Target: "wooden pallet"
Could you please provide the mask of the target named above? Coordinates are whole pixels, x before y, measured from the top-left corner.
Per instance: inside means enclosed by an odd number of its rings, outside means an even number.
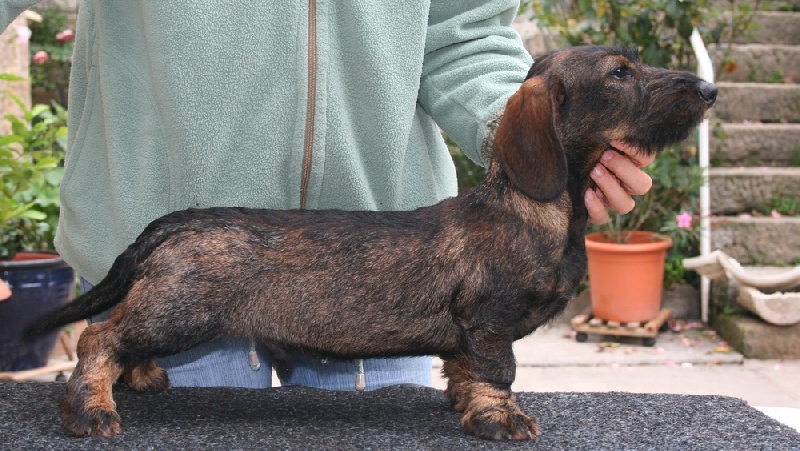
[[[571,320],[572,329],[577,332],[576,337],[576,341],[581,342],[587,341],[589,334],[612,336],[618,336],[642,338],[644,346],[651,346],[655,345],[657,336],[660,331],[664,330],[667,325],[667,321],[671,315],[670,309],[662,309],[655,318],[647,322],[621,323],[613,321],[608,321],[594,317],[590,313],[578,315]]]

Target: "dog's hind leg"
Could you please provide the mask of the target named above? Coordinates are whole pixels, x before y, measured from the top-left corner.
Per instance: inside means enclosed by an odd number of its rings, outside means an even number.
[[[126,385],[139,393],[165,391],[169,386],[167,372],[157,365],[154,358],[130,364],[126,364],[122,378]]]
[[[67,385],[67,394],[61,405],[61,415],[67,430],[72,434],[78,436],[109,437],[121,433],[120,418],[115,409],[115,403],[112,397],[112,386],[124,370],[115,351],[119,347],[114,325],[108,321],[91,324],[82,334],[77,347],[79,361]]]
[[[461,425],[476,435],[486,438],[494,439],[533,440],[542,432],[535,420],[523,412],[518,406],[510,389],[515,376],[515,362],[511,343],[487,331],[471,331],[466,353],[445,360],[443,371],[448,380],[446,393],[456,410],[463,413]]]

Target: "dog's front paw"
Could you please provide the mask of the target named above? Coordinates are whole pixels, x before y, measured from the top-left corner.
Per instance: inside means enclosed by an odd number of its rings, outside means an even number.
[[[70,434],[80,437],[110,437],[121,434],[122,430],[121,425],[121,420],[118,414],[115,410],[108,410],[97,408],[79,408],[75,409],[72,402],[67,397],[62,403],[61,410],[61,414],[65,427]]]
[[[532,440],[541,435],[541,430],[535,420],[523,412],[514,404],[507,404],[498,406],[488,406],[480,410],[467,410],[461,420],[462,426],[474,434],[480,437],[495,440]]]

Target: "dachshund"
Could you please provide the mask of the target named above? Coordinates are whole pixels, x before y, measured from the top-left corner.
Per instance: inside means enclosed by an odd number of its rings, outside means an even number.
[[[716,100],[717,87],[691,74],[650,67],[640,61],[634,49],[585,46],[554,52],[535,61],[521,87],[509,98],[494,138],[494,157],[481,184],[466,193],[414,211],[284,211],[227,207],[176,211],[153,221],[115,261],[107,275],[94,289],[28,327],[27,338],[112,308],[109,320],[90,325],[78,340],[78,364],[69,381],[60,412],[69,433],[78,436],[106,437],[122,433],[111,385],[119,379],[139,392],[166,390],[169,379],[153,358],[173,354],[218,337],[239,336],[258,341],[282,367],[291,367],[291,354],[342,359],[423,355],[440,355],[448,382],[445,392],[469,432],[488,439],[532,440],[541,434],[537,421],[519,408],[510,389],[517,369],[511,345],[561,313],[587,272],[584,239],[588,216],[583,197],[590,185],[589,173],[613,141],[626,141],[648,155],[685,139]]]

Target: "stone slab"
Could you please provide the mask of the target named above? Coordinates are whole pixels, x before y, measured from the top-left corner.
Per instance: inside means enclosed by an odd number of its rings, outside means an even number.
[[[721,250],[744,265],[749,266],[796,266],[800,261],[800,217],[784,217],[780,218],[762,217],[754,217],[750,218],[713,216],[711,220],[711,249]]]
[[[712,114],[724,122],[739,122],[794,123],[800,122],[800,84],[744,83],[721,82],[717,84],[719,88],[718,100],[712,110]]]
[[[714,46],[710,48],[712,59],[717,62],[727,61],[717,75],[717,81],[776,83],[800,83],[800,46],[796,45],[766,44],[756,43],[758,44],[743,44]]]
[[[709,168],[709,183],[712,214],[727,214],[750,213],[754,211],[769,211],[772,200],[777,197],[800,200],[800,168],[785,168],[769,167],[747,168]]]
[[[746,33],[738,37],[734,42],[739,43],[756,42],[766,44],[777,44],[796,45],[800,44],[800,12],[794,11],[760,11],[756,13],[753,19],[754,26]],[[776,4],[785,3],[790,3],[792,8],[800,8],[796,0],[792,0],[787,2],[772,2]],[[759,6],[764,9],[765,6],[763,0]]]
[[[742,287],[738,301],[743,306],[767,322],[776,325],[792,325],[800,323],[800,293],[794,292],[764,293],[752,287]]]
[[[614,366],[618,367],[639,366],[664,366],[741,364],[744,359],[741,354],[725,346],[722,339],[715,332],[697,324],[697,328],[686,327],[685,330],[669,330],[658,334],[655,345],[651,347],[643,346],[641,338],[606,336],[590,334],[586,342],[575,341],[575,335],[567,325],[559,324],[544,327],[530,335],[514,342],[514,352],[518,367],[573,367]]]
[[[29,65],[28,44],[16,42],[18,27],[27,25],[26,19],[22,15],[13,21],[0,35],[0,73],[7,73],[28,79],[29,75]],[[0,118],[10,113],[19,116],[23,113],[14,101],[4,93],[10,92],[16,95],[29,107],[31,94],[29,82],[8,82],[0,80],[0,114]],[[10,127],[8,121],[0,120],[0,134],[8,133]]]
[[[727,123],[718,125],[722,133],[719,137],[712,133],[710,138],[711,160],[713,166],[724,167],[740,166],[749,167],[775,166],[792,167],[800,167],[800,124]]]
[[[768,324],[750,315],[739,315],[717,314],[713,321],[714,327],[727,342],[747,358],[764,359],[800,359],[800,324],[791,326],[779,326]]]

